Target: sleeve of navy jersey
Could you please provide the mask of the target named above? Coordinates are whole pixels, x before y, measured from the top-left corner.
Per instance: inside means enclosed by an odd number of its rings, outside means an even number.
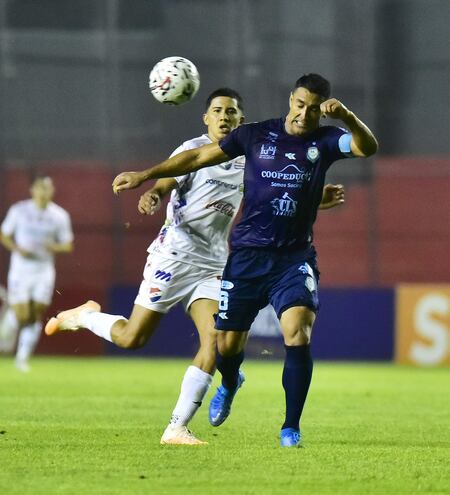
[[[219,145],[226,155],[231,159],[235,158],[242,155],[245,155],[246,149],[246,145],[249,141],[251,133],[251,124],[244,124],[235,129],[229,134],[219,142]]]

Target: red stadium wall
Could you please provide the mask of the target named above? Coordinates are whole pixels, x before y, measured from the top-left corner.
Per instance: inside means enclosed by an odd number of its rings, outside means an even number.
[[[449,215],[450,207],[450,161],[442,159],[416,158],[384,158],[377,160],[373,182],[369,185],[350,185],[346,191],[346,203],[343,207],[319,213],[315,231],[315,240],[318,250],[322,285],[327,287],[338,286],[356,287],[377,286],[391,286],[404,282],[443,283],[450,279],[449,253],[450,249]],[[103,163],[63,163],[39,168],[40,173],[47,173],[53,177],[56,187],[55,201],[70,212],[75,234],[75,248],[73,254],[58,257],[57,288],[50,313],[78,304],[88,298],[97,299],[107,310],[108,290],[115,285],[139,285],[148,244],[156,235],[164,218],[164,209],[153,217],[143,217],[138,214],[136,206],[141,191],[125,193],[118,198],[110,191],[114,172]],[[102,353],[102,342],[86,332],[62,339],[42,339],[39,348],[41,352],[64,353]],[[28,196],[29,170],[10,168],[2,170],[2,178],[4,195],[0,204],[2,219],[9,204]],[[2,266],[0,283],[5,283],[7,256],[3,249],[0,259]]]
[[[316,244],[318,248],[320,268],[323,274],[322,283],[328,286],[364,286],[368,285],[391,286],[406,282],[443,283],[450,279],[450,160],[425,158],[385,158],[377,160],[374,179],[370,186],[351,186],[347,188],[345,207],[319,213],[315,231]]]

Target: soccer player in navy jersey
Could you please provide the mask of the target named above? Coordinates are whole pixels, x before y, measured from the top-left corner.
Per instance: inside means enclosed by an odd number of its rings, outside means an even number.
[[[350,157],[368,157],[377,151],[378,143],[370,129],[340,101],[330,97],[330,83],[319,74],[307,74],[298,79],[289,99],[289,112],[286,117],[242,125],[218,142],[181,153],[156,166],[140,172],[125,172],[114,178],[113,189],[116,193],[137,187],[146,180],[186,174],[242,155],[246,157],[243,210],[241,219],[231,234],[231,252],[224,270],[216,326],[218,337],[217,369],[222,373],[222,382],[210,404],[209,418],[212,426],[218,426],[228,417],[234,396],[243,381],[243,376],[239,371],[250,326],[258,311],[270,302],[277,312],[283,334],[286,352],[282,379],[286,401],[286,414],[280,435],[280,442],[283,447],[294,447],[300,444],[300,418],[310,385],[313,365],[310,349],[311,332],[319,305],[318,290],[319,273],[313,243],[313,226],[321,199],[327,169],[337,160]],[[320,126],[322,115],[342,121],[348,130],[333,126]]]

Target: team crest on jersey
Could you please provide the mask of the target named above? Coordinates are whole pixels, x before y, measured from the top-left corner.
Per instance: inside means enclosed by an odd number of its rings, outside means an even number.
[[[314,163],[319,159],[320,153],[317,147],[316,146],[312,146],[307,149],[307,158],[310,162]]]

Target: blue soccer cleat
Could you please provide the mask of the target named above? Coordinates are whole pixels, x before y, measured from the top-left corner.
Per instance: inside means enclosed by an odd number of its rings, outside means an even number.
[[[245,377],[241,370],[239,370],[238,383],[236,388],[234,391],[230,391],[222,385],[219,386],[216,393],[210,402],[209,411],[209,421],[212,426],[219,426],[226,420],[230,413],[231,406],[235,395],[238,390],[242,385],[245,380]]]
[[[301,439],[301,434],[298,429],[290,428],[283,428],[280,433],[280,445],[283,447],[299,447]]]

